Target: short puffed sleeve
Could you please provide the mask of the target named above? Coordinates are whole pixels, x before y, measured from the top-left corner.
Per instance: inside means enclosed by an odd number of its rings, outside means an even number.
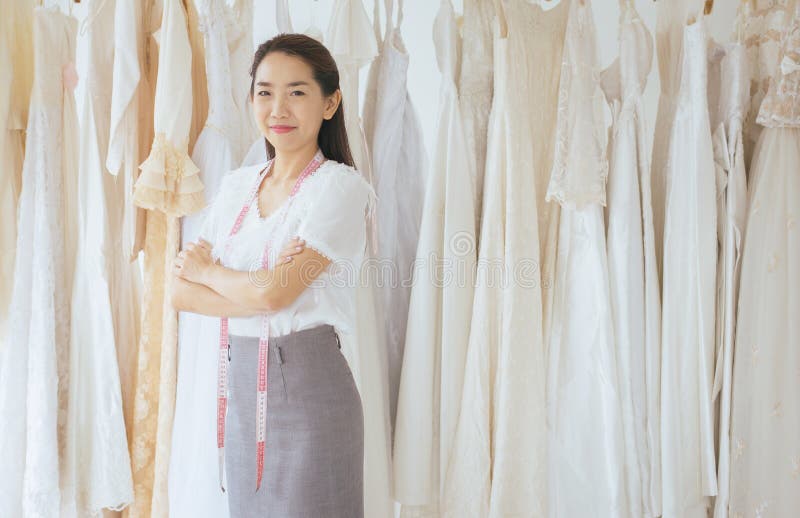
[[[359,269],[363,260],[367,242],[367,216],[374,206],[375,194],[373,190],[357,171],[338,164],[334,170],[324,172],[324,176],[316,185],[314,196],[298,227],[297,235],[306,242],[306,246],[312,248],[334,262],[349,261]]]

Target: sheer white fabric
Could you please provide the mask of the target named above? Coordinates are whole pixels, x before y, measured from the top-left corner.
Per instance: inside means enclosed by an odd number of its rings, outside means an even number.
[[[70,385],[67,432],[65,451],[67,470],[62,470],[61,517],[93,516],[103,508],[120,509],[133,501],[132,477],[122,402],[116,347],[119,338],[121,349],[129,349],[138,337],[138,322],[129,319],[139,301],[131,297],[136,293],[129,288],[138,278],[138,265],[131,265],[120,241],[125,184],[105,172],[111,117],[111,85],[113,81],[113,47],[105,44],[112,39],[115,12],[113,2],[88,2],[86,33],[88,54],[85,95],[82,107],[79,174],[77,179],[78,197],[78,247],[71,302]]]
[[[668,518],[706,517],[709,497],[717,494],[712,394],[715,348],[716,270],[717,266],[716,209],[717,200],[715,170],[707,97],[707,41],[705,20],[701,19],[685,27],[680,85],[670,141],[665,202],[662,315],[662,433],[663,517]]]
[[[570,2],[564,0],[548,12],[523,0],[503,2],[507,35],[495,25],[494,56],[494,95],[490,121],[476,286],[464,379],[462,404],[445,483],[446,517],[546,516],[547,499],[545,379],[545,355],[542,328],[542,293],[539,243],[544,193],[539,191],[540,176],[547,175],[536,169],[544,160],[553,128],[547,128],[547,106],[555,106],[555,91],[549,87],[556,81],[545,71],[559,69],[561,58],[561,42]],[[534,136],[550,130],[539,142]]]
[[[608,168],[602,90],[599,83],[594,22],[590,2],[572,2],[566,34],[559,98],[556,150],[548,196],[561,204],[551,332],[549,337],[547,380],[548,466],[548,517],[628,515],[623,464],[623,429],[617,378],[603,215]]]
[[[0,478],[0,515],[18,517],[47,517],[60,515],[62,476],[77,467],[68,465],[64,450],[68,423],[67,411],[70,382],[70,301],[77,243],[77,222],[78,124],[73,90],[76,74],[74,66],[77,21],[52,9],[36,8],[33,19],[34,79],[31,97],[18,217],[16,263],[10,313],[9,345],[0,352],[0,455],[4,460],[3,474]]]
[[[742,126],[749,100],[745,47],[737,42],[725,45],[712,45],[709,72],[709,104],[717,183],[717,233],[719,245],[719,259],[717,269],[716,352],[713,396],[716,402],[718,434],[718,457],[717,462],[718,494],[715,500],[715,518],[728,518],[730,467],[730,430],[731,390],[735,327],[741,257],[745,225],[747,197]]]
[[[394,423],[411,290],[410,281],[418,244],[424,197],[425,175],[427,168],[422,131],[406,85],[409,58],[399,27],[390,26],[381,50],[375,95],[374,132],[370,141],[375,189],[380,202],[377,207],[377,226],[379,271],[385,276],[381,291],[384,324],[381,329],[385,336],[389,373],[390,419]]]
[[[618,383],[623,420],[624,444],[623,465],[627,490],[627,509],[631,516],[656,517],[661,515],[660,426],[660,342],[661,304],[656,261],[651,201],[652,197],[649,156],[647,152],[647,127],[642,97],[653,59],[653,37],[631,3],[624,2],[623,6],[619,40],[619,58],[602,73],[602,82],[606,97],[611,106],[613,125],[610,132],[607,204],[607,249],[612,312],[613,316]]]
[[[800,207],[800,121],[785,125],[775,121],[786,116],[778,104],[770,104],[765,99],[758,118],[770,123],[761,133],[753,158],[747,226],[742,262],[742,272],[734,363],[731,435],[731,467],[730,512],[732,517],[794,516],[800,506],[800,403],[797,389],[800,378],[800,329],[796,320],[800,311],[800,273],[800,237],[798,233],[797,215]],[[794,61],[800,53],[800,8],[783,38],[782,59],[787,56]],[[799,96],[799,71],[780,70],[773,78],[775,91]],[[778,111],[770,112],[770,106],[778,107]]]
[[[435,517],[447,515],[441,505],[442,489],[460,406],[473,291],[473,274],[476,260],[473,194],[470,179],[471,162],[463,131],[456,80],[460,56],[460,40],[451,3],[445,0],[441,5],[434,23],[434,39],[438,66],[442,73],[436,148],[427,182],[419,243],[417,250],[405,341],[394,442],[394,498],[402,504],[401,517]],[[443,282],[442,273],[450,280]]]

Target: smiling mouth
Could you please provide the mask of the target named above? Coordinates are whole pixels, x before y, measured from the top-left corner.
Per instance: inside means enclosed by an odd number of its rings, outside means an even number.
[[[291,131],[295,129],[295,127],[291,126],[287,126],[277,125],[275,126],[270,126],[270,128],[273,132],[278,133],[286,133]]]

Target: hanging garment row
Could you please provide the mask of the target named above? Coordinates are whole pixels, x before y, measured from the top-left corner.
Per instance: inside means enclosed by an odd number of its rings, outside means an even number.
[[[379,196],[371,222],[368,263],[392,267],[362,269],[357,300],[358,325],[340,343],[361,395],[365,429],[365,516],[394,517],[393,502],[400,503],[400,516],[648,516],[681,517],[792,516],[800,506],[799,330],[796,326],[799,254],[796,222],[800,194],[800,6],[796,0],[742,0],[730,43],[709,37],[708,18],[722,7],[706,0],[659,1],[654,38],[631,0],[621,1],[617,59],[601,69],[595,27],[596,2],[573,0],[554,2],[464,0],[461,16],[444,0],[433,24],[435,58],[442,76],[431,162],[407,84],[410,58],[403,39],[406,3],[374,0],[372,21],[360,0],[335,0],[327,32],[316,28],[316,6],[306,33],[328,45],[340,68],[345,105],[358,107],[360,71],[369,64],[363,108],[344,112],[356,164]],[[1,183],[0,276],[0,450],[10,467],[0,478],[0,516],[84,516],[106,509],[132,516],[229,516],[227,495],[219,491],[215,438],[218,319],[171,309],[169,265],[180,247],[196,239],[228,171],[268,159],[248,107],[254,7],[251,0],[84,1],[85,19],[78,25],[71,2],[2,1],[0,48],[0,108],[2,161],[11,181]],[[644,92],[657,54],[661,88],[651,153]],[[78,36],[88,45],[80,103],[75,103]],[[290,2],[274,3],[280,32],[293,31]],[[444,264],[454,282],[437,282]]]

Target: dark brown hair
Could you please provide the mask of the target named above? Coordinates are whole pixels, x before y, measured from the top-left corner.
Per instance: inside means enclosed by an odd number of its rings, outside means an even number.
[[[297,57],[306,63],[312,68],[314,79],[319,85],[324,96],[329,96],[339,89],[339,72],[335,61],[326,47],[316,40],[303,34],[280,34],[259,45],[255,53],[250,72],[251,77],[250,96],[253,97],[256,71],[262,60],[269,54],[275,52],[281,52],[287,55]],[[341,101],[331,120],[323,120],[318,136],[318,145],[325,157],[345,164],[354,167],[345,125],[343,104]],[[275,157],[274,146],[265,139],[269,157]]]

